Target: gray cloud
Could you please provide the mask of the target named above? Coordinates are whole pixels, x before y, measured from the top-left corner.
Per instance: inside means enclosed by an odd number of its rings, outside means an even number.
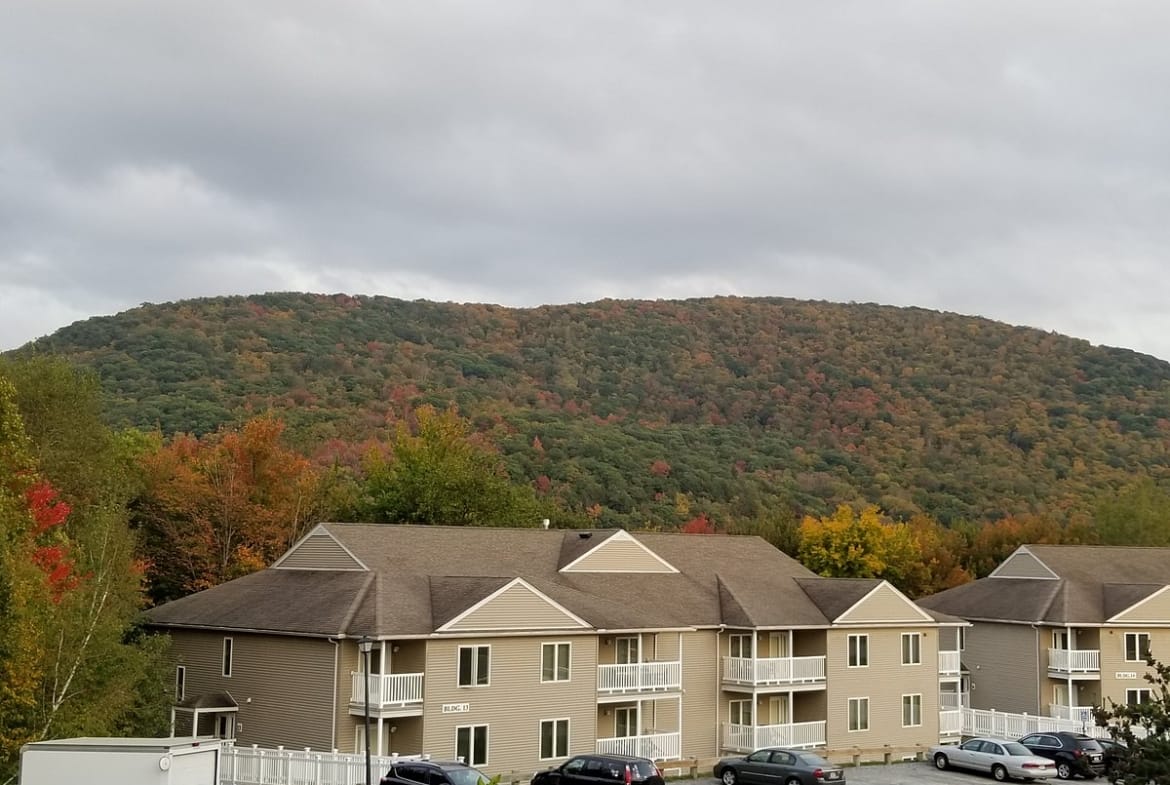
[[[1170,358],[1170,320],[1161,301],[1170,279],[1161,251],[1168,246],[1170,53],[1161,41],[1170,13],[1164,3],[1074,4],[1062,2],[704,3],[676,0],[640,3],[249,2],[94,3],[17,0],[6,7],[0,40],[0,346],[7,349],[77,319],[153,301],[291,289],[529,305],[618,297],[683,297],[726,293],[869,301],[952,310],[1050,329]]]

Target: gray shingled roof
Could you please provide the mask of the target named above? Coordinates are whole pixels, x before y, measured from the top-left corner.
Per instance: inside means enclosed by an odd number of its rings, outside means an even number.
[[[153,609],[147,616],[156,625],[283,631],[301,633],[388,636],[427,635],[517,577],[599,630],[622,630],[728,626],[739,627],[828,626],[832,617],[823,610],[849,607],[879,582],[822,579],[759,537],[635,532],[632,537],[680,571],[676,573],[628,574],[560,573],[559,569],[615,534],[615,530],[595,531],[584,537],[577,531],[558,530],[330,523],[322,526],[371,569],[372,573],[268,569]]]
[[[969,619],[1058,624],[1099,624],[1170,583],[1170,548],[1058,545],[1027,545],[1027,549],[1058,576],[1057,580],[988,577],[918,600],[923,607]]]

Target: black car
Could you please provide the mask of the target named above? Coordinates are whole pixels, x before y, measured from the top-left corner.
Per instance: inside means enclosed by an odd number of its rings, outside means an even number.
[[[1110,775],[1114,774],[1120,766],[1129,755],[1129,748],[1124,742],[1109,738],[1100,738],[1096,740],[1103,748],[1105,752],[1105,772]]]
[[[819,755],[808,750],[775,748],[763,748],[741,757],[724,758],[714,765],[714,775],[724,785],[827,785],[845,785],[845,776],[843,769],[830,763]]]
[[[405,760],[393,764],[391,768],[380,780],[380,785],[478,785],[489,782],[489,778],[478,770],[460,762],[451,762],[428,760]]]
[[[531,780],[531,785],[612,785],[617,782],[626,785],[665,785],[661,771],[652,760],[639,757],[600,753],[574,756],[558,767],[536,773]]]
[[[1051,759],[1056,763],[1058,778],[1069,779],[1076,775],[1091,779],[1104,774],[1106,769],[1105,750],[1097,740],[1084,734],[1066,731],[1031,733],[1017,741],[1039,756]]]

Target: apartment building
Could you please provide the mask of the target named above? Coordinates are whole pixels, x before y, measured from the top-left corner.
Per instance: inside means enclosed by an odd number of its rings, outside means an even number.
[[[953,701],[959,690],[960,619],[921,608],[884,581],[820,578],[759,537],[592,530],[519,529],[330,523],[318,526],[268,569],[155,608],[149,623],[172,636],[176,673],[175,732],[235,737],[240,744],[363,751],[368,693],[370,746],[375,752],[462,757],[487,772],[533,771],[589,750],[618,752],[660,759],[703,758],[775,744],[836,749],[936,743],[960,730]]]
[[[970,673],[970,705],[974,708],[1037,714],[1092,723],[1091,711],[1094,706],[1143,701],[1150,697],[1151,685],[1145,681],[1147,652],[1163,658],[1170,654],[1170,548],[1059,545],[1022,545],[988,577],[920,600],[920,605],[970,620],[963,660]]]

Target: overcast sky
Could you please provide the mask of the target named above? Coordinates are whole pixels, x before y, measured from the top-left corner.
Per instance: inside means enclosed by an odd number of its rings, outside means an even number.
[[[915,305],[1028,325],[1170,358],[1170,2],[863,0],[857,2],[517,1],[356,0],[100,1],[6,0],[0,13],[0,350],[80,320],[149,302],[272,291],[339,292],[526,306],[617,298],[667,298],[735,294]]]

